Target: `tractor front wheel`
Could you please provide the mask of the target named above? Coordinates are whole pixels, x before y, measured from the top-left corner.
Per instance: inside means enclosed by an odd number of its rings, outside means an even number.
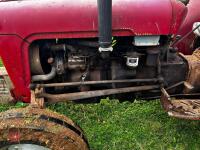
[[[0,114],[0,150],[87,150],[89,149],[87,141],[83,134],[82,130],[71,120],[64,116],[46,109],[34,108],[30,106],[26,108],[15,109],[4,112]]]

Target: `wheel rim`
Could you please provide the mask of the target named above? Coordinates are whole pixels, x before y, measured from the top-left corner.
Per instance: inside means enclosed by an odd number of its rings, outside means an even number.
[[[49,148],[45,148],[45,147],[33,144],[17,144],[13,145],[7,146],[3,148],[0,148],[0,150],[51,150]]]

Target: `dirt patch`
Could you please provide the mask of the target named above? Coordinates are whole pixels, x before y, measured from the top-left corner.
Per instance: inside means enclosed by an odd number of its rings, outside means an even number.
[[[10,103],[12,100],[13,99],[10,94],[8,86],[9,87],[11,88],[12,86],[10,82],[9,83],[9,78],[6,70],[5,67],[0,67],[0,103],[3,104]]]
[[[9,94],[7,95],[3,94],[5,95],[1,95],[0,93],[0,104],[7,104],[12,102],[12,98]]]
[[[0,103],[3,104],[10,103],[12,100],[13,99],[10,94],[9,90],[6,86],[4,79],[0,77]]]

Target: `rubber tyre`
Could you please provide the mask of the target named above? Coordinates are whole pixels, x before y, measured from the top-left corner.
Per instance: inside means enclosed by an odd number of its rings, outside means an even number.
[[[88,150],[89,148],[88,143],[85,137],[84,138],[83,132],[72,120],[64,116],[54,112],[47,110],[29,107],[25,108],[17,109],[7,111],[0,114],[0,150],[8,146],[16,144],[33,144],[54,150]]]

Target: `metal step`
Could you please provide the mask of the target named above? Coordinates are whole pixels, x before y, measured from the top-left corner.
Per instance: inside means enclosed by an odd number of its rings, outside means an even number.
[[[195,120],[200,120],[200,99],[174,99],[170,97],[170,96],[165,89],[161,89],[162,93],[161,99],[161,103],[164,109],[168,114],[169,116],[178,118],[182,119]]]
[[[173,108],[168,112],[169,116],[170,116],[178,118],[194,120],[200,120],[200,100],[186,99],[182,100],[173,100],[172,102]]]

